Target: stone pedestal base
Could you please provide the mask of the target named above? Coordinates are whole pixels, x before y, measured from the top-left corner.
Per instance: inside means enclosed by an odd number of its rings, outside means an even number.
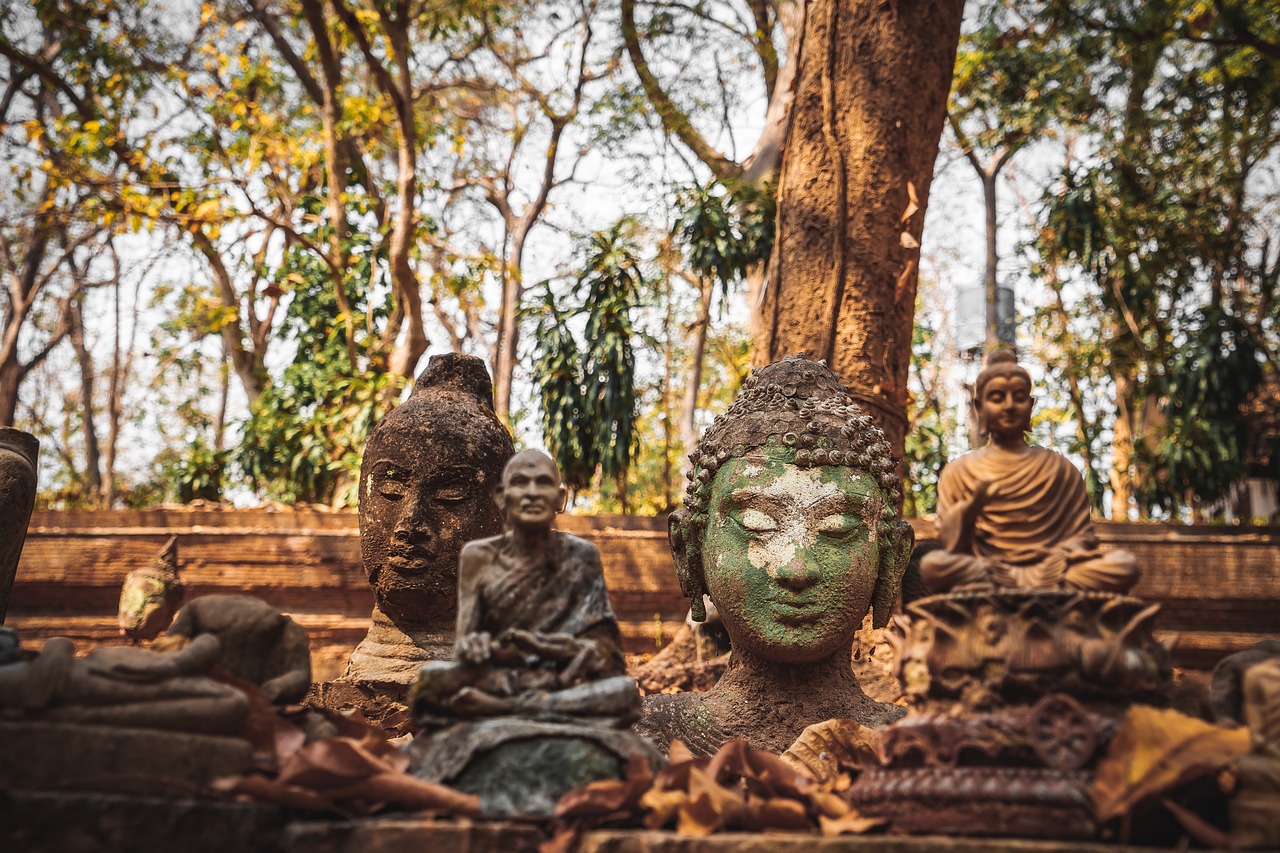
[[[185,798],[205,795],[214,779],[243,772],[250,766],[252,755],[251,744],[239,738],[170,732],[150,729],[132,729],[64,723],[0,722],[0,791],[84,791],[175,798]]]
[[[487,818],[551,818],[559,798],[570,790],[598,780],[623,778],[629,756],[637,752],[656,769],[664,760],[649,743],[630,730],[599,725],[539,722],[512,718],[499,718],[476,723],[463,723],[416,738],[409,748],[411,773],[429,781],[442,782],[481,799],[481,814]]]
[[[325,709],[341,713],[358,710],[370,724],[382,728],[390,736],[397,736],[409,733],[412,729],[412,722],[407,703],[409,685],[386,682],[372,682],[341,679],[335,681],[313,683],[304,703],[309,707]]]

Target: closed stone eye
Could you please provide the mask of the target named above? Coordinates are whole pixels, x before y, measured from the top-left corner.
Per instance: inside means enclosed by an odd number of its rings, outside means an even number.
[[[818,532],[837,536],[850,534],[856,529],[857,523],[855,519],[845,514],[833,514],[819,520],[816,525]]]
[[[757,509],[747,509],[742,513],[741,520],[742,526],[747,530],[753,532],[767,532],[776,530],[778,526],[776,520],[767,514]]]

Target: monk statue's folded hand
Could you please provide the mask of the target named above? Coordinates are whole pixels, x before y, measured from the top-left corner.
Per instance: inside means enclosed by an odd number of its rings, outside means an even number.
[[[603,651],[599,643],[588,638],[576,641],[578,647],[575,655],[558,677],[557,682],[563,686],[568,686],[585,681],[598,674],[610,670],[611,657]]]
[[[474,665],[479,665],[488,661],[491,657],[493,644],[491,634],[482,631],[464,635],[458,638],[456,645],[457,658],[464,663]]]
[[[530,631],[522,629],[512,629],[501,633],[499,641],[501,645],[511,644],[523,651],[543,659],[556,661],[569,660],[579,653],[580,647],[578,639],[568,634],[553,634]]]

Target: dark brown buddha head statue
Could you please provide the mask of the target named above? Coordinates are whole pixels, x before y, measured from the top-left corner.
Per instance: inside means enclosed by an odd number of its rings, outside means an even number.
[[[465,542],[501,533],[502,519],[492,495],[513,452],[512,437],[494,415],[492,381],[482,360],[468,355],[450,354],[434,356],[418,378],[408,400],[388,414],[374,429],[365,448],[360,471],[359,514],[363,563],[379,609],[405,632],[441,627],[451,630],[457,602],[456,588],[459,553]]]

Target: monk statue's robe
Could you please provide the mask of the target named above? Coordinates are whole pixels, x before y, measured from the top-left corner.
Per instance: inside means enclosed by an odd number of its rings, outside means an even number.
[[[608,597],[597,549],[582,538],[551,530],[551,545],[541,559],[524,557],[511,548],[508,534],[468,543],[460,556],[460,594],[457,634],[459,640],[482,632],[492,637],[490,660],[472,665],[460,660],[431,662],[423,666],[413,696],[414,713],[426,724],[445,722],[449,718],[517,714],[550,718],[573,716],[618,716],[620,722],[635,715],[639,700],[633,681],[626,676],[619,629]],[[574,664],[581,651],[565,640],[585,640],[594,643],[596,653],[582,659],[587,665]],[[467,589],[467,577],[477,578],[473,588]]]
[[[937,510],[939,537],[943,549],[926,554],[921,562],[921,574],[930,591],[939,593],[966,586],[1030,589],[1065,588],[1092,591],[1126,592],[1138,581],[1139,569],[1132,555],[1121,551],[1102,552],[1090,516],[1090,507],[1084,481],[1078,470],[1063,455],[1046,448],[1031,446],[1013,451],[990,445],[955,459],[944,467],[939,481]],[[984,502],[968,530],[965,522],[982,483],[988,484]]]

